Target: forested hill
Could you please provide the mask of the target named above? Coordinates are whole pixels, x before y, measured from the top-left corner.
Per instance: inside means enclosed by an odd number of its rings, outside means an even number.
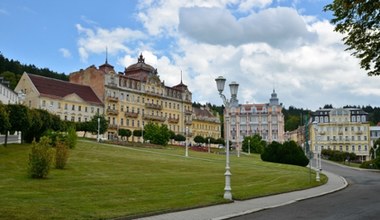
[[[10,82],[10,85],[11,89],[14,89],[18,82],[22,74],[25,72],[37,75],[45,76],[48,77],[67,81],[69,80],[68,76],[63,73],[59,73],[52,71],[47,68],[39,68],[34,65],[28,64],[30,65],[23,64],[16,60],[10,60],[2,55],[0,51],[0,77],[4,77],[6,80]]]

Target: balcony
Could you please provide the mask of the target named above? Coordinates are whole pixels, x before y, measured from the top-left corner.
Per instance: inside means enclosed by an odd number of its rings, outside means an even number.
[[[363,131],[356,131],[356,134],[360,135],[363,134]]]
[[[146,95],[157,97],[161,97],[160,98],[164,95],[150,91],[146,91],[146,93],[145,91]]]
[[[108,127],[108,129],[116,130],[118,126],[116,125],[118,124],[109,124]]]
[[[114,102],[118,102],[119,101],[118,97],[108,96],[107,97],[107,101]]]
[[[119,113],[119,111],[114,109],[107,109],[107,114],[112,115],[118,115]]]
[[[185,115],[192,115],[192,111],[190,110],[185,110]]]
[[[168,122],[171,123],[178,123],[179,121],[179,119],[177,118],[168,118]]]
[[[145,103],[145,106],[148,108],[160,110],[162,110],[162,106],[158,104],[149,103]]]
[[[148,120],[163,122],[167,119],[166,118],[161,116],[151,115],[143,115],[143,119]]]
[[[131,112],[125,112],[125,116],[128,117],[133,118],[137,118],[139,113]]]
[[[185,120],[185,125],[192,125],[192,121],[190,120]]]

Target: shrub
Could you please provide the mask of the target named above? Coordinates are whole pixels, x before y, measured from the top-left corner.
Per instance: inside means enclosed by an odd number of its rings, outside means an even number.
[[[34,142],[33,140],[31,151],[30,155],[29,153],[28,172],[29,176],[33,178],[46,178],[50,170],[51,164],[53,160],[53,154],[52,149],[49,143],[50,143],[50,139],[46,137],[42,137],[39,143]]]
[[[55,158],[55,168],[60,169],[64,169],[64,168],[66,164],[68,159],[69,151],[68,147],[65,143],[65,142],[60,141],[56,144],[55,149],[56,147]]]
[[[380,158],[378,158],[368,161],[363,162],[360,166],[360,168],[373,169],[380,169]]]
[[[329,160],[340,162],[342,162],[346,160],[347,158],[351,161],[356,159],[356,154],[347,152],[340,151],[328,149],[324,149],[323,151],[322,149],[322,156],[328,159]]]
[[[305,155],[301,147],[297,146],[297,144],[293,141],[288,141],[283,144],[281,144],[277,142],[273,142],[266,147],[261,155],[261,159],[264,161],[280,163],[296,165],[301,166],[306,166],[309,162],[309,160]]]
[[[74,127],[70,127],[68,130],[68,132],[65,140],[69,148],[71,149],[75,148],[77,141],[77,136],[76,131]]]

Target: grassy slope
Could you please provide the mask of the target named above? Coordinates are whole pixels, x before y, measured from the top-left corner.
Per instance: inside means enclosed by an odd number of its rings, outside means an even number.
[[[174,147],[166,149],[115,147],[95,143],[79,142],[77,148],[70,151],[68,164],[65,170],[52,169],[47,179],[39,180],[27,178],[26,170],[30,145],[11,145],[6,148],[0,146],[0,219],[102,219],[123,216],[133,216],[201,206],[226,202],[223,197],[225,162],[225,156],[190,151],[190,157],[185,159],[183,149]],[[262,162],[257,155],[244,156],[237,158],[234,154],[231,158],[232,190],[234,199],[244,199],[300,189],[317,185],[313,177],[310,183],[309,172],[307,168]],[[323,175],[322,182],[327,181]]]

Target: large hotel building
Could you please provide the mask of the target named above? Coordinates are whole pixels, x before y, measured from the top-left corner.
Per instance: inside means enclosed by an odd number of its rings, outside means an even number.
[[[188,136],[193,136],[197,131],[197,127],[193,127],[193,117],[198,121],[202,116],[195,113],[202,111],[193,111],[192,106],[192,94],[182,80],[177,85],[170,87],[160,80],[157,70],[150,65],[146,63],[144,58],[141,54],[136,63],[129,66],[122,72],[116,73],[113,66],[106,62],[98,68],[94,66],[70,74],[70,82],[90,86],[100,99],[104,101],[105,115],[109,122],[109,127],[107,135],[109,140],[117,135],[117,130],[121,128],[128,129],[132,131],[143,129],[145,124],[149,122],[153,122],[161,124],[166,124],[168,128],[178,134],[182,134]],[[219,122],[218,116],[210,116],[204,121],[209,124],[210,130],[208,133],[210,137],[220,138],[220,123],[216,126],[215,121]]]

